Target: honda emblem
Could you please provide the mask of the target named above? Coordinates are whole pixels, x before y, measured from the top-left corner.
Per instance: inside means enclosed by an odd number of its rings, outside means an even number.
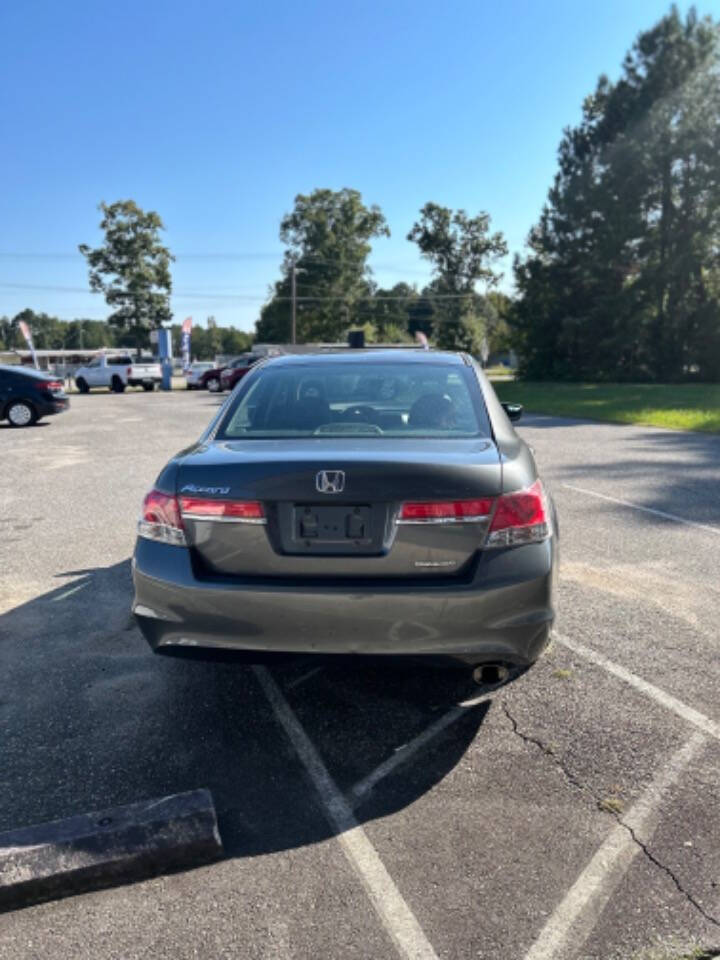
[[[316,487],[319,492],[327,494],[335,494],[340,493],[344,490],[345,482],[345,475],[344,471],[338,470],[323,470],[316,474]]]

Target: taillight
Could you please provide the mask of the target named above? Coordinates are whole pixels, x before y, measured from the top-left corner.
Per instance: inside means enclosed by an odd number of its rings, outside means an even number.
[[[467,500],[406,502],[402,506],[397,520],[397,524],[445,524],[490,521],[485,546],[490,547],[512,546],[543,541],[551,535],[551,520],[548,502],[541,483],[538,479],[529,489],[493,498]]]
[[[496,509],[490,526],[486,543],[486,547],[500,547],[539,542],[549,538],[551,531],[551,521],[548,503],[541,483],[538,479],[528,489],[501,496],[498,500]]]
[[[141,516],[138,525],[138,535],[147,539],[155,540],[173,545],[186,546],[186,541],[180,508],[176,496],[168,495],[156,490],[151,490],[146,496],[143,502]]]
[[[217,500],[192,497],[180,497],[180,508],[183,516],[195,520],[208,520],[230,522],[240,522],[262,524],[266,522],[262,503],[257,501]]]
[[[472,522],[486,519],[490,513],[494,502],[490,497],[481,499],[422,502],[407,502],[403,504],[397,522],[403,524]]]
[[[40,385],[42,389],[52,393],[62,392],[63,388],[63,381],[43,381]]]
[[[132,368],[133,367],[129,366],[126,371],[127,376],[130,377],[132,373]]]

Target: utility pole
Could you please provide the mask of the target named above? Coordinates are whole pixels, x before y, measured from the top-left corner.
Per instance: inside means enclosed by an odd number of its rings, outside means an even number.
[[[294,345],[297,341],[297,299],[296,276],[296,259],[291,260],[291,306],[292,310],[291,331],[291,343]]]

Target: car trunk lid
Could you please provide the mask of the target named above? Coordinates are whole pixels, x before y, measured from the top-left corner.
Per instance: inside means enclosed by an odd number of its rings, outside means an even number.
[[[188,538],[200,570],[209,575],[249,577],[323,578],[410,578],[459,576],[468,569],[482,544],[488,522],[484,519],[458,523],[398,523],[404,501],[450,501],[497,497],[501,488],[501,466],[497,450],[490,439],[408,439],[385,441],[369,438],[335,440],[308,438],[295,440],[216,441],[197,446],[181,460],[176,491],[182,497],[261,502],[266,523],[222,521],[185,517]]]

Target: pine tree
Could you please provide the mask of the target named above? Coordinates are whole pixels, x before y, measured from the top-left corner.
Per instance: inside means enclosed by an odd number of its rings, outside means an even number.
[[[524,375],[539,378],[675,380],[690,376],[716,380],[720,375],[720,302],[718,298],[720,259],[720,63],[717,26],[708,18],[700,20],[692,10],[684,21],[675,8],[652,29],[640,35],[624,61],[620,79],[614,85],[604,76],[584,104],[581,124],[566,131],[559,149],[559,169],[538,225],[530,232],[528,256],[516,259],[515,274],[520,296],[512,315]]]

